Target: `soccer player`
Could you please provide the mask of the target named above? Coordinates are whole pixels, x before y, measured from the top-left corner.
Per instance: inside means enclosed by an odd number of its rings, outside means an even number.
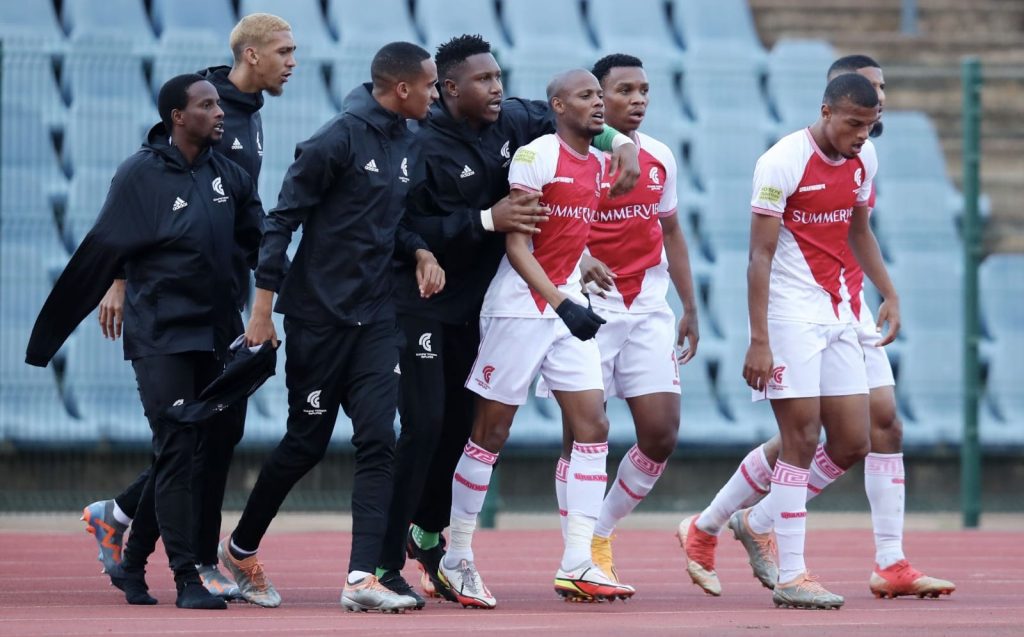
[[[340,599],[345,610],[402,611],[416,606],[414,598],[397,594],[381,585],[374,573],[380,553],[392,488],[393,431],[398,389],[398,352],[390,270],[399,224],[411,178],[408,171],[420,161],[405,118],[424,119],[436,95],[436,68],[428,53],[414,43],[394,42],[379,49],[371,64],[372,82],[355,88],[345,101],[346,110],[297,147],[296,158],[285,176],[277,206],[267,217],[256,275],[256,298],[245,338],[252,344],[277,339],[270,312],[275,291],[280,293],[275,310],[285,316],[289,413],[286,434],[263,466],[238,525],[219,545],[218,554],[248,601],[265,607],[279,606],[281,599],[256,556],[260,542],[294,484],[323,459],[341,407],[352,418],[355,467],[352,494],[353,537],[347,578]],[[443,286],[443,273],[428,250],[416,249],[420,292],[428,296]],[[304,231],[294,261],[289,268],[286,251],[293,233],[302,224]]]
[[[509,192],[508,173],[512,155],[520,147],[538,137],[554,132],[554,119],[547,102],[504,97],[501,71],[487,42],[478,35],[460,35],[439,46],[435,59],[441,84],[440,97],[416,134],[426,178],[412,189],[404,224],[425,240],[445,270],[446,286],[440,293],[424,299],[415,283],[410,255],[401,255],[395,278],[398,323],[407,344],[401,355],[400,404],[402,429],[396,450],[394,493],[379,574],[382,583],[401,594],[415,594],[401,575],[407,551],[422,567],[421,583],[427,594],[439,594],[455,599],[437,580],[438,564],[445,549],[442,533],[450,518],[452,475],[472,429],[475,395],[464,387],[480,342],[479,322],[482,300],[505,252],[505,232],[541,232],[533,226],[548,220],[536,194]],[[626,192],[638,177],[637,149],[630,139],[607,127],[592,143],[595,147],[612,152],[612,163],[622,165],[612,186],[612,193]]]
[[[243,168],[257,185],[262,162],[263,128],[259,111],[264,103],[263,92],[280,96],[295,66],[295,45],[290,25],[278,16],[255,12],[242,18],[234,28],[229,40],[234,59],[233,66],[216,66],[198,72],[217,89],[223,114],[224,141],[214,147],[214,151],[230,159]],[[195,521],[193,539],[200,578],[210,591],[227,599],[241,598],[237,586],[218,570],[216,551],[220,535],[221,511],[228,472],[235,445],[242,439],[246,409],[245,400],[227,409],[230,414],[219,427],[201,429],[193,489],[198,517]],[[143,488],[150,473],[148,468],[128,487],[112,500],[94,502],[84,509],[83,519],[99,544],[99,559],[107,572],[120,560],[123,534],[134,517]],[[100,303],[99,320],[103,334],[114,341],[121,335],[125,282],[120,279],[115,281]],[[236,274],[234,297],[239,310],[248,304],[251,272],[242,255],[236,254],[234,265]],[[240,317],[236,328],[239,335],[244,329]]]
[[[119,166],[99,218],[69,262],[42,309],[28,345],[27,363],[45,366],[69,334],[100,299],[120,268],[126,273],[127,298],[124,349],[135,370],[141,399],[153,434],[153,466],[143,490],[123,561],[108,570],[113,584],[125,592],[129,604],[155,604],[144,581],[145,565],[159,535],[163,540],[178,591],[176,605],[182,608],[227,608],[224,600],[210,594],[200,581],[192,545],[193,513],[192,482],[195,450],[203,428],[219,428],[230,415],[227,411],[199,423],[180,423],[165,417],[164,409],[191,400],[222,372],[225,352],[237,335],[238,312],[233,303],[232,256],[237,245],[249,255],[250,266],[255,263],[263,213],[254,182],[242,168],[209,148],[223,139],[223,115],[214,86],[197,74],[175,76],[163,85],[157,98],[162,122],[151,129],[147,144]]]
[[[953,583],[925,575],[910,566],[904,555],[902,545],[905,483],[902,465],[902,423],[897,415],[893,372],[884,348],[876,346],[879,339],[875,321],[863,295],[863,272],[850,250],[844,256],[845,299],[856,319],[856,331],[863,349],[870,396],[870,453],[866,456],[865,487],[871,508],[876,550],[875,568],[868,585],[876,596],[923,595],[949,594],[956,589]],[[775,558],[769,523],[761,507],[754,507],[748,515],[736,513],[759,502],[770,487],[770,476],[779,453],[780,439],[776,436],[750,452],[704,512],[683,521],[678,530],[687,556],[688,572],[695,583],[712,595],[720,594],[721,587],[714,569],[714,555],[718,534],[728,522],[736,531],[749,553],[758,579],[768,587],[774,586]],[[852,55],[835,60],[826,76],[830,81],[842,73],[859,73],[868,79],[875,88],[883,109],[885,99],[883,70],[876,61],[865,55]],[[827,444],[816,451],[807,493],[808,501],[848,469],[830,459],[830,448]],[[878,137],[883,129],[881,119],[872,129],[870,137]]]
[[[531,381],[540,373],[552,388],[575,439],[569,469],[567,538],[560,565],[555,576],[555,590],[561,595],[584,599],[627,598],[633,594],[633,588],[616,583],[592,563],[590,546],[606,483],[607,420],[603,412],[603,384],[600,373],[600,355],[593,337],[604,320],[587,307],[580,291],[579,263],[600,196],[602,163],[589,141],[603,129],[603,106],[600,85],[590,72],[576,69],[555,77],[548,88],[549,101],[556,118],[556,133],[541,137],[521,148],[513,156],[509,174],[510,189],[540,195],[540,202],[551,212],[540,234],[511,233],[506,236],[507,252],[487,290],[481,313],[481,344],[466,386],[478,395],[473,430],[453,475],[449,550],[440,563],[438,577],[463,606],[493,608],[497,603],[476,569],[471,542],[494,464],[505,442],[517,408],[526,401]]]
[[[609,322],[596,334],[602,360],[605,397],[616,396],[627,400],[634,422],[638,442],[625,455],[604,500],[595,530],[592,549],[595,564],[613,579],[618,580],[611,549],[611,539],[615,526],[635,508],[653,488],[676,444],[680,415],[680,384],[677,364],[685,364],[695,355],[699,338],[698,323],[687,245],[676,214],[676,161],[669,147],[639,131],[648,103],[649,84],[640,59],[629,55],[615,54],[598,59],[592,70],[603,88],[606,123],[634,139],[640,151],[640,179],[629,193],[613,200],[603,195],[588,240],[589,257],[584,256],[583,281],[594,281],[601,289],[589,295],[594,308]],[[556,492],[564,531],[566,516],[566,494],[570,447],[564,449],[556,468]],[[670,280],[682,301],[684,314],[676,327],[675,318],[665,299]],[[683,351],[677,359],[676,347]]]

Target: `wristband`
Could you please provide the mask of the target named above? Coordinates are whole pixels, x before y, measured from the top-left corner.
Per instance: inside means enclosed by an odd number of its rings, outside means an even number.
[[[484,229],[491,232],[495,231],[493,219],[492,210],[490,209],[486,209],[480,211],[481,222]]]

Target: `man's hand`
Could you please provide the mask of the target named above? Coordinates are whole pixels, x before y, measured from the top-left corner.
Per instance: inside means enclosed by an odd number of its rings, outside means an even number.
[[[558,315],[563,321],[573,335],[581,341],[585,341],[594,338],[600,326],[606,323],[605,319],[595,313],[589,308],[584,307],[566,298],[555,308]]]
[[[444,288],[445,282],[445,273],[434,256],[430,251],[420,249],[415,252],[417,262],[416,269],[416,276],[421,298],[429,298],[434,294],[439,292]]]
[[[609,193],[610,198],[625,194],[631,191],[635,185],[640,175],[640,170],[638,158],[638,147],[634,144],[622,144],[612,152],[608,171],[608,175],[617,175],[611,186]]]
[[[548,222],[549,209],[539,204],[540,193],[529,193],[519,190],[514,190],[491,207],[491,213],[495,231],[504,233],[517,232],[528,234],[534,234],[542,232],[536,225]]]
[[[747,350],[743,368],[743,376],[749,387],[757,391],[766,391],[773,365],[773,355],[767,342],[756,342],[752,341]]]
[[[251,316],[250,320],[245,332],[246,346],[254,347],[262,344],[269,340],[276,350],[279,344],[274,324],[271,318],[272,307],[274,292],[257,287],[255,293]]]
[[[99,304],[99,323],[104,337],[115,341],[122,335],[123,319],[123,310],[125,294],[125,279],[115,279]]]
[[[588,292],[592,291],[603,298],[607,298],[605,292],[612,290],[616,276],[606,264],[586,253],[583,253],[580,263],[580,268],[584,287]],[[599,289],[596,291],[591,283],[595,284]]]
[[[696,312],[685,312],[678,325],[678,334],[676,343],[677,347],[677,363],[681,365],[688,363],[696,355],[699,339],[699,333],[698,320]],[[688,340],[688,346],[685,345]]]
[[[893,298],[883,301],[879,308],[877,317],[876,332],[881,334],[883,325],[888,322],[888,330],[884,336],[875,345],[875,347],[883,347],[893,342],[896,338],[900,329],[901,325],[899,302],[897,298]]]

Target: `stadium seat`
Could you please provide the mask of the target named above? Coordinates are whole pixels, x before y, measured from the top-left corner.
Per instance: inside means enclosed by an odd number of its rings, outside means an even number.
[[[898,254],[895,262],[889,266],[890,274],[900,295],[900,306],[903,329],[908,336],[913,336],[913,332],[919,329],[934,329],[938,320],[941,328],[958,335],[962,327],[962,260],[958,254],[954,255],[941,251],[929,252],[908,250]]]
[[[719,41],[703,43],[687,49],[684,55],[682,87],[684,99],[696,121],[712,115],[730,115],[736,120],[755,124],[766,130],[771,128],[772,122],[769,117],[762,84],[763,71],[760,64],[752,59],[735,43]]]
[[[15,41],[20,45],[31,44],[43,50],[54,52],[59,51],[64,38],[64,34],[58,22],[53,2],[43,1],[8,0],[0,3],[0,37],[4,42],[5,48]]]
[[[92,168],[84,167],[76,171],[70,182],[64,221],[64,237],[69,246],[77,246],[94,224],[105,201],[115,171],[107,168]]]
[[[99,105],[95,101],[72,105],[69,116],[69,125],[64,139],[63,162],[69,174],[81,169],[94,169],[107,170],[112,176],[118,165],[140,148],[145,139],[147,130],[157,121],[157,116],[151,111],[144,111],[122,104]]]
[[[54,276],[59,273],[67,259],[67,254],[56,240],[56,233],[51,222],[36,220],[19,220],[4,217],[0,222],[4,236],[0,241],[0,259],[4,271],[0,280],[0,325],[7,328],[30,329],[51,288]],[[23,344],[19,361],[23,357]]]
[[[932,329],[917,328],[907,331],[906,342],[901,345],[899,361],[899,376],[896,386],[897,397],[907,413],[908,418],[913,424],[905,427],[916,444],[937,443],[955,443],[961,440],[963,405],[962,383],[963,375],[963,355],[959,332],[946,329]]]
[[[156,41],[142,0],[63,0],[62,22],[72,41],[85,37],[100,40],[107,37],[130,40],[137,49],[144,52]]]
[[[956,249],[959,244],[956,216],[959,208],[956,193],[951,184],[945,179],[896,179],[882,173],[877,183],[877,199],[872,218],[881,241],[898,255],[905,251],[925,250],[932,251]]]
[[[142,57],[125,51],[130,51],[131,43],[128,39],[111,37],[101,42],[91,39],[78,40],[70,42],[68,54],[65,58],[62,83],[67,100],[72,106],[81,109],[86,104],[95,104],[89,109],[99,112],[109,104],[142,111],[155,111],[155,104],[145,79]]]
[[[749,235],[751,219],[751,178],[732,177],[734,178],[718,179],[707,182],[699,213],[692,221],[697,236],[693,243],[692,252],[697,252],[698,245],[706,257],[717,262],[718,256],[725,251],[736,251],[745,254],[749,244]],[[746,263],[745,258],[742,265],[745,272]],[[741,277],[745,281],[745,275]]]
[[[873,140],[878,153],[880,174],[886,179],[948,180],[945,157],[935,127],[925,113],[918,111],[886,111],[883,116],[884,130],[883,135]]]
[[[1017,332],[1000,335],[993,347],[981,413],[979,434],[982,444],[991,447],[999,447],[1009,444],[1024,445],[1024,389],[1021,385],[1021,379],[1024,375],[1024,334]]]
[[[827,72],[831,64],[838,56],[832,46],[823,40],[808,40],[781,38],[774,46],[768,56],[767,64],[768,72],[767,86],[770,99],[780,120],[779,132],[781,136],[810,124],[818,119],[824,89],[827,83]]]
[[[162,40],[170,35],[179,33],[189,35],[209,35],[221,43],[223,48],[227,49],[230,32],[237,23],[231,0],[152,0],[152,18],[156,30]]]
[[[572,0],[521,0],[503,5],[503,13],[513,46],[502,63],[509,75],[509,95],[534,99],[546,99],[546,87],[554,75],[574,67],[590,68],[599,56],[584,23],[579,4]]]
[[[264,130],[264,151],[260,182],[263,183],[263,173],[277,169],[282,178],[285,170],[294,161],[296,145],[310,137],[332,118],[333,113],[324,112],[316,113],[291,113],[286,110],[275,110],[274,105],[264,106],[263,120]],[[275,187],[280,189],[280,179]],[[267,201],[276,201],[275,197]]]
[[[54,208],[57,202],[64,199],[65,194],[63,184],[48,183],[31,168],[5,167],[0,170],[0,216],[28,217],[48,220],[52,222],[54,218]]]
[[[722,179],[747,180],[749,190],[757,160],[770,147],[768,131],[757,122],[739,119],[729,114],[709,113],[698,120],[691,134],[690,162],[699,180],[705,183]]]
[[[1024,334],[1024,303],[1021,299],[1021,292],[1024,287],[1024,254],[993,254],[986,258],[979,271],[980,277],[981,304],[983,311],[985,323],[992,337],[999,339],[1005,336],[1015,337]]]
[[[15,104],[6,104],[3,108],[3,134],[0,138],[0,165],[4,168],[21,168],[33,171],[43,182],[47,188],[58,188],[66,179],[57,159],[52,131],[44,122],[38,111]]]
[[[502,65],[505,61],[503,56],[508,46],[494,3],[490,0],[416,0],[414,7],[414,18],[424,36],[427,50],[434,54],[437,46],[453,37],[465,34],[479,34],[491,44],[492,49]]]
[[[300,66],[304,61],[312,67],[314,61],[326,61],[334,58],[336,54],[336,42],[329,30],[319,0],[240,0],[238,14],[243,17],[252,13],[268,13],[276,15],[284,19],[291,25],[294,36],[299,46],[297,56]]]
[[[180,74],[196,72],[207,68],[223,65],[231,66],[233,62],[231,53],[226,40],[219,39],[210,33],[202,31],[197,32],[176,30],[163,34],[157,46],[154,59],[150,91],[155,100],[161,86],[170,78]]]
[[[2,85],[0,92],[4,109],[9,104],[17,106],[24,110],[36,111],[45,126],[52,129],[61,129],[66,121],[66,107],[57,85],[54,70],[54,65],[51,55],[33,46],[23,46],[17,41],[3,41]]]
[[[711,368],[717,365],[717,359],[710,357],[698,347],[698,356],[679,368],[681,388],[681,419],[679,431],[679,442],[680,446],[726,444],[748,442],[749,433],[741,427],[735,427],[726,417],[722,409],[721,400],[712,378]]]
[[[673,17],[683,38],[683,45],[687,50],[698,47],[710,42],[726,46],[745,56],[752,61],[763,62],[764,52],[756,31],[752,15],[747,0],[717,0],[713,2],[676,1],[673,5]]]
[[[681,49],[679,45],[679,37],[675,32],[666,12],[666,4],[660,0],[633,0],[627,8],[615,0],[590,0],[588,6],[588,16],[595,33],[601,54],[623,53],[637,56],[643,60],[645,67],[678,70],[681,66]]]

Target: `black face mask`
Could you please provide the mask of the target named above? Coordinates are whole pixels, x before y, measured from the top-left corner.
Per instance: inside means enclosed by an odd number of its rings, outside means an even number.
[[[883,122],[878,120],[874,125],[869,133],[869,137],[876,138],[881,136],[883,132]]]

